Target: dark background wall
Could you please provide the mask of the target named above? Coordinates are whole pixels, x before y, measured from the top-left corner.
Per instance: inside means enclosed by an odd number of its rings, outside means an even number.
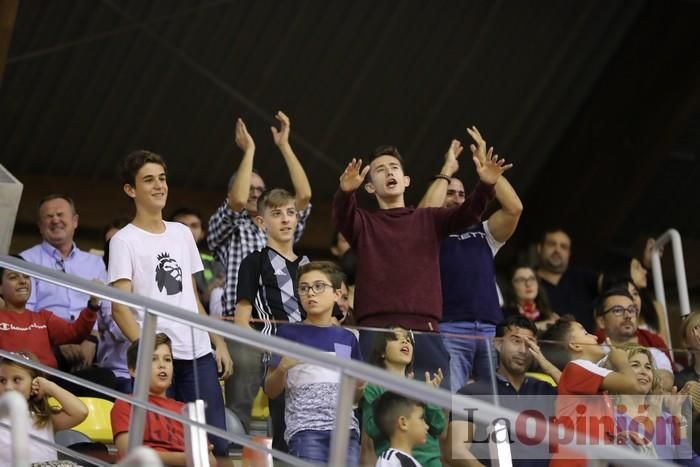
[[[0,44],[8,55],[0,90],[0,162],[26,184],[12,248],[15,252],[39,241],[34,221],[38,198],[49,192],[64,191],[76,199],[81,217],[78,240],[82,247],[100,247],[101,228],[113,218],[130,213],[130,207],[116,180],[116,164],[129,150],[144,147],[163,154],[169,163],[170,207],[190,204],[208,216],[223,199],[226,183],[240,159],[233,143],[233,123],[239,115],[245,119],[257,143],[256,163],[269,185],[291,185],[268,133],[278,108],[291,115],[294,132],[292,143],[309,174],[314,192],[314,213],[300,249],[317,256],[326,254],[330,236],[329,203],[344,163],[382,143],[399,145],[414,181],[406,199],[416,203],[440,163],[451,137],[467,138],[464,127],[476,124],[500,153],[516,165],[508,176],[526,203],[521,227],[497,261],[503,268],[529,247],[545,226],[562,225],[573,234],[575,262],[596,267],[609,246],[640,248],[645,239],[675,226],[683,236],[690,287],[696,293],[700,282],[700,222],[697,213],[700,140],[700,3],[693,1],[538,0],[518,2],[476,0],[463,2],[173,1],[19,2],[14,23],[8,20],[13,2],[3,0]],[[460,173],[470,185],[475,181],[470,160],[465,157]]]

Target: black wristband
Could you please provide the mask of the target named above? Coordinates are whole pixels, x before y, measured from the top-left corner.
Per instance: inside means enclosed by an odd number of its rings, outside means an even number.
[[[88,301],[87,304],[87,308],[95,312],[97,312],[101,311],[101,301],[99,304],[95,305],[90,301]]]
[[[437,180],[440,179],[444,180],[448,182],[448,185],[451,181],[451,179],[449,176],[442,174],[438,174],[433,177],[433,180]]]

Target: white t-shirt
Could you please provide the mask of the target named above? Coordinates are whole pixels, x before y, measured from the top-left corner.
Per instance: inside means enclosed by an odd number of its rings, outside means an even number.
[[[110,241],[110,249],[108,273],[109,284],[121,279],[131,280],[133,293],[153,299],[197,313],[198,311],[193,284],[192,275],[204,269],[200,256],[189,228],[180,223],[164,222],[166,229],[160,234],[148,232],[130,224],[119,231]],[[159,317],[157,323],[157,332],[162,332],[168,335],[172,342],[173,358],[181,360],[192,360],[212,352],[209,336],[206,332],[175,321]],[[131,309],[140,326],[143,321],[143,312]]]
[[[398,449],[390,448],[384,452],[377,460],[375,467],[421,467],[421,465],[414,457]]]
[[[37,463],[57,460],[58,456],[57,450],[53,446],[34,439],[30,436],[35,436],[49,442],[54,442],[54,433],[51,421],[45,426],[41,428],[36,427],[31,421],[28,433],[30,435],[29,442],[29,459],[31,463]],[[0,467],[11,467],[15,464],[12,462],[11,437],[10,429],[0,424]],[[0,423],[10,426],[10,418],[0,418]]]

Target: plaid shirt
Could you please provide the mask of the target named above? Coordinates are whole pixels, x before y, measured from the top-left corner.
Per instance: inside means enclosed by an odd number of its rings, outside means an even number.
[[[236,212],[230,209],[227,198],[209,220],[207,241],[210,249],[214,254],[217,260],[226,267],[226,275],[223,298],[223,316],[233,316],[236,303],[236,291],[239,267],[244,258],[254,251],[261,250],[266,244],[266,235],[254,222],[250,217],[246,209]],[[294,241],[297,242],[303,233],[305,225],[311,211],[311,203],[306,208],[298,213],[298,223],[294,235]]]

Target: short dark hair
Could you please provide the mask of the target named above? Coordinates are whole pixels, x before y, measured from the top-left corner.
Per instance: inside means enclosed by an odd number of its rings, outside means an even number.
[[[548,360],[559,369],[563,371],[564,367],[571,361],[571,355],[568,347],[572,325],[577,321],[570,315],[564,315],[546,330],[539,339],[539,345],[543,353]]]
[[[179,207],[173,211],[169,217],[169,221],[175,221],[179,217],[183,216],[190,215],[197,217],[201,221],[203,222],[203,218],[199,211],[188,207]]]
[[[37,209],[38,214],[41,208],[46,202],[51,201],[57,199],[61,199],[66,201],[70,205],[73,215],[77,215],[77,210],[73,199],[69,196],[65,194],[61,193],[54,193],[43,196],[39,201]]]
[[[297,283],[303,275],[313,271],[318,271],[324,274],[329,280],[335,290],[340,289],[343,282],[346,280],[345,275],[337,264],[331,261],[313,261],[299,267],[297,275]]]
[[[398,160],[403,169],[404,163],[403,159],[396,146],[388,145],[380,145],[373,150],[370,154],[368,158],[368,163],[370,163],[374,160],[382,156],[387,155],[394,157]]]
[[[627,284],[623,286],[615,286],[603,291],[599,296],[596,301],[594,311],[596,317],[602,316],[605,311],[605,303],[608,298],[615,296],[623,296],[633,300],[629,292]]]
[[[568,236],[571,240],[571,235],[569,234],[567,230],[560,226],[553,226],[544,230],[542,233],[539,241],[540,245],[543,245],[546,239],[546,238],[549,234],[561,232]]]
[[[425,407],[422,403],[399,394],[389,391],[385,391],[373,404],[373,413],[375,422],[380,432],[388,439],[395,433],[397,419],[402,416],[409,417],[415,407]]]
[[[533,321],[528,319],[523,316],[517,315],[511,315],[501,322],[496,326],[495,337],[503,337],[509,328],[518,328],[530,330],[532,332],[533,336],[537,336],[538,331],[536,326]]]
[[[397,324],[387,325],[385,330],[378,331],[374,331],[375,334],[371,351],[368,360],[369,364],[386,369],[384,360],[387,342],[396,340],[395,335],[396,330],[404,331],[409,334],[409,337],[414,347],[413,352],[413,357],[411,361],[407,366],[405,370],[406,377],[413,372],[413,363],[415,356],[415,341],[411,332],[411,331]]]
[[[138,355],[139,345],[139,338],[131,343],[127,350],[126,354],[127,358],[127,365],[128,369],[132,370],[136,369]],[[172,354],[172,348],[171,339],[164,333],[158,333],[155,337],[155,342],[154,349],[161,345],[167,345]]]
[[[5,270],[11,270],[0,265],[0,285],[2,282],[2,278],[4,274]],[[9,255],[9,256],[23,260],[25,259],[21,256],[17,254]]]
[[[154,163],[162,166],[165,172],[167,173],[167,165],[161,156],[153,152],[146,150],[135,150],[128,154],[123,161],[121,169],[121,182],[135,187],[135,179],[138,172],[146,163]]]

